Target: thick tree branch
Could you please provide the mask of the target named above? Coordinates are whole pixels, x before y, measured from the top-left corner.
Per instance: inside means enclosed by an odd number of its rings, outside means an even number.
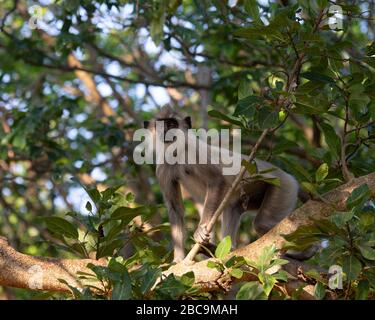
[[[20,253],[13,249],[4,238],[0,238],[0,285],[5,286],[38,290],[65,292],[70,291],[67,285],[59,281],[59,279],[65,280],[69,285],[80,288],[86,283],[79,280],[77,276],[78,271],[94,274],[88,267],[87,269],[87,264],[91,263],[95,265],[105,265],[105,262],[88,259],[62,259],[54,258],[36,257]],[[100,282],[95,285],[100,287]]]

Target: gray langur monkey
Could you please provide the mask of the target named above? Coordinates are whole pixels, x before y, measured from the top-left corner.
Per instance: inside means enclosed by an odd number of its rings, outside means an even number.
[[[201,244],[209,244],[210,235],[207,231],[206,226],[237,175],[223,175],[222,170],[224,163],[212,164],[208,160],[206,164],[156,164],[156,175],[162,191],[171,226],[171,232],[174,249],[174,262],[178,262],[184,259],[185,255],[184,244],[185,239],[184,218],[184,208],[180,186],[182,185],[191,195],[194,201],[203,205],[203,211],[201,215],[199,224],[194,234],[194,240]],[[246,211],[257,211],[253,225],[254,230],[259,236],[264,234],[277,224],[285,217],[290,214],[296,205],[299,187],[294,177],[269,163],[255,158],[256,165],[259,171],[271,169],[266,175],[270,178],[278,178],[281,186],[270,185],[262,181],[249,181],[249,174],[246,172],[240,187],[230,200],[222,215],[221,222],[221,237],[230,236],[232,240],[232,247],[236,247],[236,238],[242,214]],[[191,117],[184,117],[169,107],[163,107],[153,120],[144,122],[144,126],[152,132],[153,139],[161,139],[164,144],[169,144],[174,141],[166,141],[165,134],[171,129],[180,128],[187,135],[191,125]],[[157,137],[156,130],[156,121],[164,121],[164,137]],[[209,157],[212,146],[207,144]],[[188,137],[184,143],[190,143]],[[244,160],[248,156],[240,155]]]

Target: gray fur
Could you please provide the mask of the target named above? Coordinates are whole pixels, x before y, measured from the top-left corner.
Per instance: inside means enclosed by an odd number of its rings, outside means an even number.
[[[164,164],[158,164],[156,170],[156,175],[160,185],[168,212],[174,248],[174,261],[181,261],[185,254],[184,245],[185,239],[184,218],[184,207],[180,187],[183,186],[191,195],[195,202],[205,205],[197,230],[194,235],[195,240],[201,243],[207,243],[209,236],[205,230],[205,226],[211,218],[236,176],[224,176],[221,169],[223,165],[201,164],[178,164],[174,165]],[[266,175],[270,177],[277,177],[280,181],[280,187],[260,182],[243,182],[230,201],[222,216],[222,237],[230,234],[234,248],[236,244],[236,238],[242,213],[249,210],[256,210],[257,214],[254,221],[254,228],[258,235],[262,235],[276,225],[294,209],[297,201],[298,185],[294,177],[277,168]],[[179,124],[179,128],[184,130],[188,128],[182,116],[177,112],[168,107],[162,109],[160,113],[156,116],[156,120],[162,118],[175,118]],[[275,167],[271,163],[256,159],[258,169],[263,170]],[[155,119],[149,125],[151,131],[155,126]],[[250,177],[246,174],[244,179]]]

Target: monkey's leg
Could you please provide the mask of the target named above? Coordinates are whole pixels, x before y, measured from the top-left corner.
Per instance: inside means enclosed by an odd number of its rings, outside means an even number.
[[[175,262],[179,262],[183,260],[185,256],[184,244],[185,236],[184,223],[184,219],[183,215],[178,212],[169,211],[169,219],[171,227],[171,235],[173,243],[174,253],[174,257],[173,261]]]
[[[210,250],[214,247],[215,239],[215,230],[213,229],[210,233],[209,238],[210,236],[210,243],[206,244],[209,245],[210,245]],[[200,203],[196,203],[196,207],[199,213],[200,219],[201,220],[202,220],[204,208],[204,204]]]
[[[244,210],[240,204],[235,204],[237,205],[230,206],[226,209],[224,211],[222,216],[221,225],[221,232],[222,238],[223,238],[229,235],[231,237],[232,243],[232,249],[236,248],[237,242],[237,235],[240,224],[241,219],[241,215]]]
[[[204,205],[204,209],[198,226],[194,234],[194,240],[198,243],[203,244],[208,244],[210,240],[210,234],[207,230],[207,225],[210,221],[213,215],[219,204],[222,197],[223,190],[224,184],[222,180],[214,181],[210,184],[208,184],[206,194]]]
[[[177,180],[172,180],[169,184],[167,179],[163,179],[159,178],[159,182],[162,190],[164,199],[168,212],[169,221],[171,226],[171,235],[173,244],[174,252],[174,262],[178,262],[184,259],[185,255],[184,246],[185,235],[184,220],[184,208],[181,193],[180,186]]]
[[[253,227],[258,235],[262,235],[269,231],[273,227],[277,224],[284,218],[292,212],[295,207],[297,199],[298,187],[297,183],[294,180],[286,181],[284,185],[281,179],[281,186],[268,186],[260,208],[259,207],[258,213],[255,218]]]

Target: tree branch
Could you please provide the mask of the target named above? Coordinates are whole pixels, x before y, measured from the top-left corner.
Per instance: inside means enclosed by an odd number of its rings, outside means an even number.
[[[20,253],[13,249],[8,243],[6,239],[0,237],[0,285],[35,290],[66,292],[70,291],[67,285],[59,281],[59,279],[65,280],[69,285],[80,288],[88,283],[82,282],[77,278],[77,272],[79,271],[95,275],[86,265],[90,263],[102,266],[106,265],[106,262],[88,259],[62,259],[54,258],[36,257]],[[94,285],[101,287],[99,282]]]

